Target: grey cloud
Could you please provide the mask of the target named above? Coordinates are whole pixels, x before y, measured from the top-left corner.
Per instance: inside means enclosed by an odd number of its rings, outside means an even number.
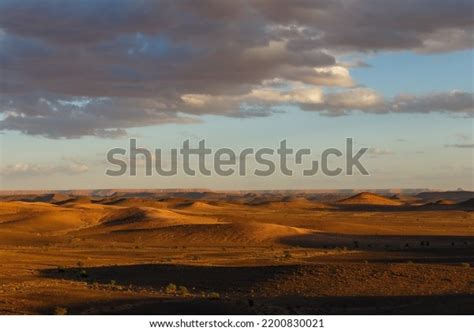
[[[464,114],[472,116],[474,111],[474,95],[473,93],[458,91],[454,91],[452,92],[434,93],[422,96],[410,95],[401,95],[394,98],[389,104],[389,106],[393,112],[413,112],[417,113],[440,112],[450,112]]]
[[[447,144],[449,145],[445,145],[445,147],[452,148],[474,148],[474,144]]]
[[[210,43],[217,45],[222,41],[243,43],[244,47],[260,45],[271,39],[291,37],[293,45],[299,44],[298,49],[313,45],[317,47],[339,47],[361,50],[402,49],[421,46],[429,39],[446,30],[471,31],[473,24],[471,0],[417,0],[411,1],[379,0],[325,0],[321,1],[301,0],[296,1],[274,0],[232,1],[207,0],[197,2],[193,1],[93,0],[65,3],[57,0],[31,1],[3,0],[0,5],[0,26],[10,33],[41,38],[60,44],[83,44],[112,39],[121,35],[138,33],[156,35],[164,33],[174,41],[188,41],[201,44]],[[469,44],[463,44],[460,48],[471,48]]]
[[[419,0],[407,1],[345,0],[299,1],[267,0],[241,1],[207,0],[203,1],[91,0],[65,2],[57,0],[5,0],[0,2],[0,57],[1,69],[0,130],[12,130],[55,138],[73,138],[88,135],[110,138],[125,136],[129,128],[169,123],[187,123],[197,121],[194,115],[213,114],[235,117],[268,116],[277,111],[278,102],[246,97],[269,81],[278,80],[307,85],[311,88],[329,86],[350,88],[341,92],[325,94],[323,103],[292,102],[307,110],[316,110],[328,115],[342,115],[354,110],[379,113],[392,112],[422,112],[441,111],[463,113],[472,113],[472,94],[459,92],[455,95],[403,96],[387,101],[360,89],[355,91],[356,84],[347,73],[332,70],[337,64],[336,55],[361,52],[388,50],[410,50],[424,53],[453,51],[472,47],[472,0]],[[212,99],[204,108],[182,101],[184,95],[204,95]],[[300,99],[290,93],[282,99]]]
[[[169,110],[157,100],[125,98],[108,98],[64,101],[60,100],[32,99],[32,104],[24,105],[25,100],[21,97],[7,100],[9,112],[0,123],[0,130],[15,130],[31,135],[40,135],[52,138],[76,138],[84,136],[96,136],[104,138],[119,138],[127,135],[126,129],[130,128],[172,123],[197,123],[198,119],[180,114]]]

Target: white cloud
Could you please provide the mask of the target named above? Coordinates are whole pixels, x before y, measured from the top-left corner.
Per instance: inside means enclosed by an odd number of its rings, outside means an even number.
[[[55,165],[51,164],[27,163],[20,162],[18,163],[6,165],[0,169],[0,176],[16,177],[39,176],[57,175],[58,174],[75,175],[85,173],[90,169],[86,165],[78,162],[72,162],[68,164]]]
[[[374,158],[381,156],[393,155],[394,153],[393,151],[389,149],[379,148],[375,148],[371,147],[373,148],[369,148],[367,152],[368,155]]]

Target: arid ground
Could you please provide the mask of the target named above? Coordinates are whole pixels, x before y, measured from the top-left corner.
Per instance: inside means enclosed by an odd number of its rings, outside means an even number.
[[[0,199],[0,314],[420,314],[474,314],[474,192],[429,192],[413,194],[384,194],[349,192],[279,192],[131,191],[92,192],[4,193]]]

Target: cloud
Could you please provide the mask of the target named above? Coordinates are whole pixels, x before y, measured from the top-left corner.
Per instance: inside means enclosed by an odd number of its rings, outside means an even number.
[[[236,108],[243,104],[252,109],[270,109],[282,105],[295,105],[306,111],[317,111],[324,115],[331,116],[347,115],[356,111],[366,113],[384,114],[389,113],[444,113],[459,114],[465,116],[472,116],[474,112],[473,93],[462,92],[458,91],[433,93],[422,95],[416,95],[402,94],[390,99],[385,98],[374,90],[367,88],[355,88],[334,92],[325,92],[319,87],[290,83],[283,88],[265,87],[257,88],[244,95],[230,96],[216,96],[195,94],[182,96],[182,100],[190,106],[206,109],[223,109],[227,107]]]
[[[357,88],[350,90],[327,94],[321,103],[303,104],[302,109],[312,111],[320,111],[324,114],[333,116],[338,115],[344,115],[356,111],[381,114],[392,113],[446,113],[457,114],[465,116],[474,116],[474,93],[458,91],[444,92],[439,92],[422,95],[402,94],[390,99],[386,99],[373,90],[365,88]]]
[[[197,3],[189,1],[138,1],[90,0],[59,5],[53,0],[37,1],[25,0],[20,4],[14,0],[4,0],[0,6],[0,26],[9,33],[25,36],[43,38],[58,44],[90,44],[112,39],[117,36],[139,32],[149,35],[155,35],[165,31],[171,40],[212,43],[213,38],[219,44],[224,39],[249,45],[261,45],[263,41],[290,38],[298,50],[310,47],[337,47],[355,50],[402,49],[413,47],[422,47],[427,43],[435,41],[443,44],[453,32],[444,34],[445,31],[469,31],[473,24],[472,11],[472,2],[468,0],[447,1],[441,0],[417,0],[406,2],[391,0],[380,1],[374,0],[329,0],[315,1],[307,0],[292,2],[281,0],[259,0],[234,3],[211,0],[201,1]],[[469,44],[455,44],[459,48],[470,48]]]
[[[0,175],[6,177],[18,177],[41,176],[45,176],[61,174],[70,175],[76,175],[84,173],[88,171],[88,167],[84,164],[77,162],[71,162],[67,164],[55,165],[49,164],[27,163],[20,162],[18,163],[6,165],[0,169]]]
[[[90,0],[60,3],[54,0],[5,0],[0,2],[0,55],[2,70],[0,113],[0,130],[11,130],[54,138],[75,138],[86,136],[113,138],[127,136],[127,129],[169,123],[194,123],[199,115],[210,114],[234,117],[268,116],[275,112],[280,104],[290,104],[329,115],[344,115],[354,110],[379,113],[409,113],[450,112],[466,114],[472,113],[472,94],[464,92],[444,93],[422,96],[401,95],[388,101],[369,88],[358,88],[348,69],[353,66],[365,66],[365,62],[344,65],[337,61],[338,57],[375,51],[406,50],[422,53],[447,52],[471,48],[473,43],[472,1],[418,0],[409,1],[345,0],[302,1],[262,0],[239,2],[209,0],[195,1],[174,1]],[[286,89],[276,86],[272,82],[282,82]],[[333,88],[337,92],[326,92],[327,87]]]
[[[41,98],[28,101],[21,97],[8,99],[4,104],[6,111],[3,119],[0,123],[0,130],[13,130],[32,135],[40,135],[51,138],[75,138],[83,136],[96,136],[104,138],[118,138],[128,135],[125,129],[130,128],[172,123],[194,123],[198,120],[189,116],[183,116],[176,112],[171,111],[158,100],[135,98],[104,98],[81,100],[71,100],[67,102],[53,97],[49,99]]]
[[[372,157],[384,156],[389,155],[393,155],[394,153],[394,152],[388,149],[374,148],[369,148],[367,152],[367,154],[371,156]]]
[[[474,148],[474,144],[447,144],[449,145],[445,145],[445,147],[450,148]]]
[[[473,137],[471,132],[471,134],[460,133],[458,133],[454,135],[457,139],[457,140],[464,141],[472,141]]]
[[[451,144],[447,144],[443,147],[450,148],[463,148],[461,149],[468,148],[474,148],[474,144],[472,142],[472,135],[461,133],[459,133],[454,135],[454,137],[460,142]]]
[[[401,113],[405,112],[412,113],[446,112],[463,113],[472,116],[474,111],[474,95],[473,93],[458,91],[447,92],[433,93],[422,96],[419,96],[407,94],[400,95],[394,98],[389,104],[391,111]]]

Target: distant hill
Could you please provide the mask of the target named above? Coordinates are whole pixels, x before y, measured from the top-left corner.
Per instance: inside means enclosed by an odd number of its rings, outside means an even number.
[[[436,205],[454,205],[457,203],[454,200],[444,199],[440,200],[439,200],[434,203]]]
[[[372,193],[367,192],[363,192],[348,198],[344,199],[338,201],[338,204],[355,205],[373,205],[394,206],[400,205],[403,203],[398,200],[396,200],[379,195]]]
[[[434,203],[441,200],[451,200],[456,202],[460,202],[468,200],[474,198],[474,192],[470,191],[447,191],[445,192],[422,192],[416,195],[416,199],[417,198],[426,202],[430,202]]]
[[[465,207],[474,208],[474,198],[471,198],[471,199],[458,203],[457,205],[461,207]]]

